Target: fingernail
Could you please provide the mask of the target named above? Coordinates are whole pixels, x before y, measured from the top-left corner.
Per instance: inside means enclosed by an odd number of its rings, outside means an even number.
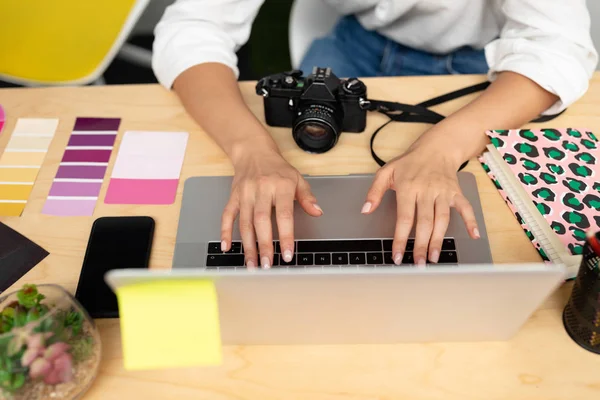
[[[251,260],[248,260],[246,264],[247,268],[250,268],[251,269],[256,267],[255,263]]]
[[[421,257],[421,259],[420,257],[417,263],[418,266],[424,266],[426,265],[426,261],[425,258]]]
[[[270,262],[269,258],[265,256],[266,257],[262,257],[261,262],[263,270],[264,269],[269,269],[270,267]]]
[[[474,236],[479,239],[480,237],[480,233],[478,229],[476,228],[474,228],[473,231]]]
[[[439,252],[438,250],[433,250],[431,255],[430,258],[431,262],[436,263],[438,262],[440,253]]]
[[[283,254],[283,258],[285,262],[291,262],[292,258],[292,251],[288,250],[285,250]]]
[[[221,243],[221,250],[222,252],[226,252],[227,250],[227,243],[224,239]]]
[[[363,206],[361,210],[361,213],[365,214],[369,212],[371,210],[372,206],[373,205],[369,202],[366,202]]]
[[[396,255],[394,257],[394,262],[396,265],[400,265],[402,263],[402,259],[403,259],[402,253],[396,253]]]
[[[315,203],[314,205],[313,203],[313,207],[322,213],[320,214],[323,214],[323,211],[319,205]]]

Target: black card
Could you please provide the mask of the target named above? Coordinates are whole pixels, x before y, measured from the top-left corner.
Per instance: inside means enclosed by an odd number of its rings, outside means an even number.
[[[0,223],[0,294],[13,284],[46,257],[50,254],[48,252],[24,236],[20,234],[4,224]]]

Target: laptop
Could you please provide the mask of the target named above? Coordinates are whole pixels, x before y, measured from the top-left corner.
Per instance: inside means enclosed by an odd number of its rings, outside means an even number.
[[[272,216],[275,255],[273,262],[273,268],[353,268],[360,265],[393,265],[391,249],[396,220],[396,206],[395,193],[388,190],[378,209],[370,215],[362,215],[360,211],[373,180],[373,175],[349,175],[345,176],[311,176],[305,177],[325,214],[317,218],[309,216],[299,207],[295,207],[294,226],[296,245],[295,258],[289,263],[283,262],[277,240],[276,217]],[[230,194],[232,177],[195,177],[187,180],[185,184],[174,255],[173,268],[186,268],[195,267],[220,270],[244,268],[243,248],[237,222],[234,226],[232,248],[226,255],[220,252],[221,214]],[[444,265],[471,264],[490,264],[492,259],[475,177],[471,174],[460,172],[459,182],[464,193],[473,206],[482,239],[476,240],[471,239],[458,212],[452,208],[449,225],[438,262]],[[413,253],[414,239],[409,239],[403,261],[405,266],[414,264]]]
[[[268,270],[247,270],[243,265],[243,245],[223,255],[214,244],[219,242],[221,212],[229,197],[231,177],[201,177],[188,179],[185,185],[172,271],[129,269],[110,271],[105,278],[111,288],[152,280],[173,279],[197,279],[213,281],[217,292],[222,343],[229,345],[317,344],[361,344],[417,342],[506,340],[513,336],[545,299],[565,278],[565,266],[540,264],[516,265],[492,265],[488,240],[474,175],[460,172],[459,179],[462,189],[474,208],[481,236],[479,240],[470,239],[459,215],[453,210],[444,246],[448,254],[441,264],[416,268],[408,257],[400,267],[386,262],[395,222],[395,201],[393,193],[388,193],[377,211],[368,217],[359,212],[372,179],[369,175],[307,178],[324,212],[318,219],[306,216],[299,207],[295,212],[296,258],[289,266],[279,263]],[[308,254],[310,262],[300,261]]]

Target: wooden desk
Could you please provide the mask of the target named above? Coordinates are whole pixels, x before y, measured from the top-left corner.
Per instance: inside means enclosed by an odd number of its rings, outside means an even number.
[[[511,341],[499,343],[447,343],[352,346],[289,346],[229,347],[224,348],[224,363],[221,367],[127,373],[122,366],[118,320],[98,320],[103,342],[103,359],[99,376],[85,399],[246,399],[275,400],[442,399],[446,400],[493,399],[588,399],[600,397],[600,357],[581,349],[570,340],[562,327],[561,312],[571,290],[568,283],[551,296]],[[151,263],[152,268],[170,268],[184,180],[191,176],[232,174],[232,168],[221,151],[186,114],[175,95],[156,85],[73,88],[0,89],[0,102],[5,108],[8,120],[0,140],[0,149],[4,148],[18,117],[60,117],[59,128],[22,217],[1,220],[46,248],[52,254],[13,286],[18,287],[24,283],[58,283],[74,293],[92,221],[97,217],[111,215],[150,215],[158,221]],[[191,133],[176,204],[170,206],[119,206],[102,204],[108,178],[104,183],[94,217],[49,217],[40,213],[76,116],[122,117],[119,140],[125,130],[153,130],[186,131]],[[286,158],[303,173],[314,174],[370,173],[378,169],[368,150],[369,134],[386,119],[373,113],[365,134],[344,134],[336,148],[325,155],[310,156],[296,148],[288,129],[271,129]],[[479,165],[472,161],[467,169],[477,177],[494,259],[497,263],[540,261],[537,254]],[[371,97],[413,103],[483,80],[480,76],[401,78],[366,80]],[[552,125],[558,127],[585,127],[600,132],[600,78],[599,74],[593,81],[589,93]],[[427,126],[411,124],[391,124],[379,137],[376,145],[379,153],[386,159],[402,152]],[[243,92],[252,110],[263,119],[262,100],[254,94],[253,83],[242,83]],[[446,115],[469,100],[462,99],[436,109]]]

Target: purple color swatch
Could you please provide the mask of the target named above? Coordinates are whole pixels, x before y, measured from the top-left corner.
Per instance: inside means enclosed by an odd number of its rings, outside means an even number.
[[[54,181],[52,185],[48,196],[89,196],[94,197],[98,196],[102,186],[102,182],[58,182]]]
[[[68,216],[92,216],[97,200],[61,200],[47,199],[43,209],[42,213],[47,215]]]
[[[84,118],[80,117],[76,119],[76,121],[73,130],[76,131],[118,131],[120,123],[120,118]]]
[[[63,157],[62,162],[107,162],[109,161],[112,150],[66,150]]]
[[[71,135],[70,140],[69,138],[68,146],[113,146],[116,138],[116,134],[107,135]]]
[[[56,178],[61,179],[103,179],[106,171],[106,166],[60,166],[56,174]]]
[[[54,181],[49,192],[49,196],[59,197],[46,200],[42,213],[47,215],[64,216],[92,216],[102,186],[102,182],[89,181],[103,179],[107,168],[106,166],[88,165],[63,165],[63,163],[73,162],[84,163],[107,163],[110,159],[111,154],[120,124],[120,119],[106,118],[77,118],[73,129],[78,134],[71,134],[68,144],[69,149],[65,151]],[[79,182],[72,182],[56,181],[56,179],[77,179]],[[95,199],[83,200],[75,200],[74,197],[90,197]]]

